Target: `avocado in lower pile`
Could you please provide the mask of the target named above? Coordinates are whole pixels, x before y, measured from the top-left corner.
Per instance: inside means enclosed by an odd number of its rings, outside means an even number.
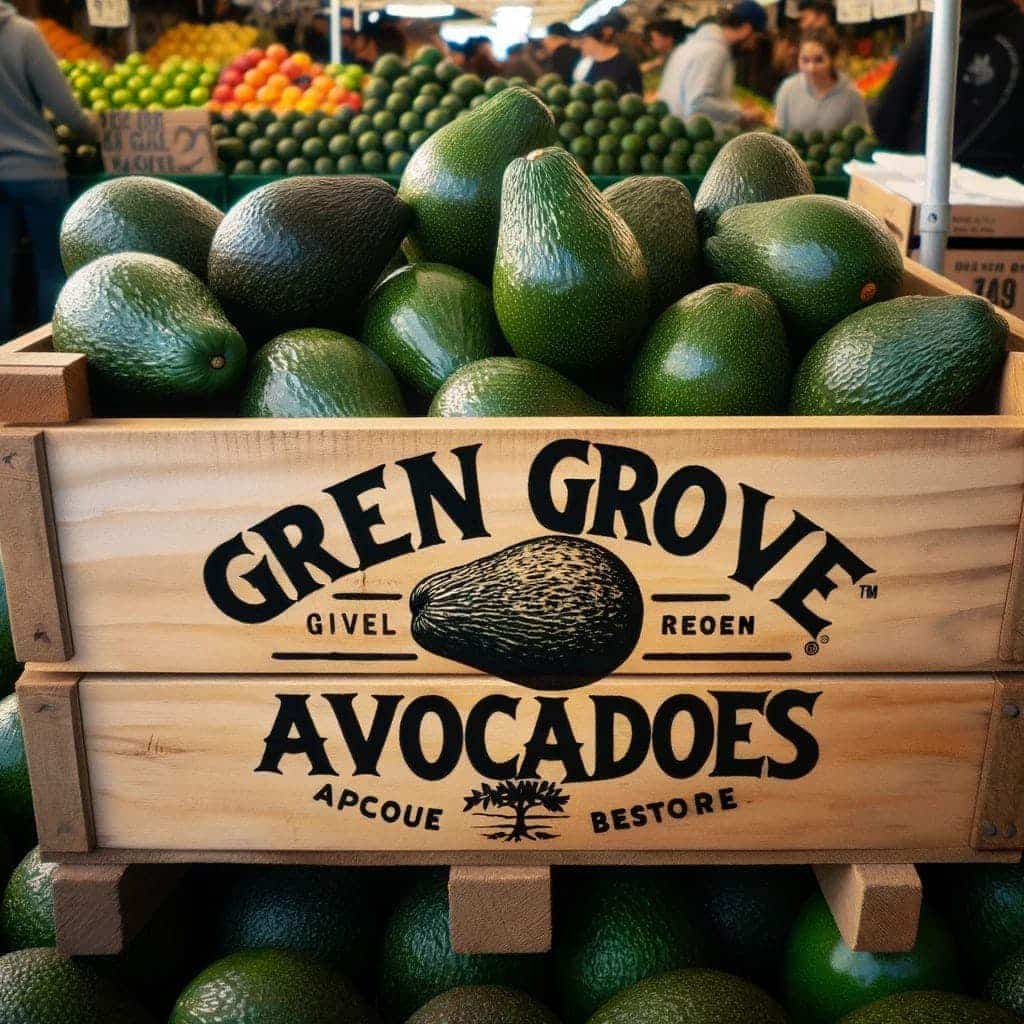
[[[839,1024],[1019,1024],[1019,1017],[1015,1014],[985,1002],[963,995],[944,992],[922,991],[900,993],[889,996],[844,1016]]]
[[[403,384],[428,400],[454,372],[467,364],[497,354],[504,346],[494,312],[491,291],[473,276],[457,268],[435,263],[421,262],[400,268],[377,285],[368,300],[361,339],[388,364]]]
[[[628,227],[565,149],[547,148],[512,162],[505,174],[493,285],[495,307],[502,330],[517,356],[545,363],[589,390],[602,394],[620,378],[642,336],[649,308],[649,276],[640,247]]]
[[[998,965],[989,978],[985,986],[985,997],[996,1005],[1024,1017],[1024,948],[1021,948]]]
[[[171,1013],[169,1024],[299,1024],[379,1024],[378,1016],[349,980],[336,969],[308,955],[284,950],[261,949],[243,951],[214,962],[199,974],[180,995]]]
[[[418,583],[410,596],[413,638],[427,651],[514,682],[538,689],[561,689],[584,685],[609,675],[630,656],[638,640],[643,620],[643,599],[636,579],[622,560],[602,546],[583,538],[555,535],[524,541],[466,564],[437,572]]]
[[[250,417],[387,417],[404,415],[405,408],[398,382],[384,361],[368,348],[347,335],[324,329],[311,328],[284,333],[264,345],[253,358],[240,409],[241,416]]]
[[[762,989],[743,979],[711,969],[694,968],[673,971],[644,980],[612,997],[590,1017],[588,1024],[789,1024],[789,1018],[781,1006]]]
[[[702,234],[706,235],[714,230],[718,217],[727,209],[744,204],[757,203],[799,195],[808,195],[814,193],[814,183],[797,150],[786,140],[761,130],[742,134],[726,143],[710,165],[694,200],[697,222]]]
[[[65,270],[69,275],[95,258],[117,252],[141,252],[164,257],[184,267],[202,279],[206,279],[208,257],[213,236],[224,216],[216,206],[181,185],[151,177],[130,175],[101,182],[80,195],[66,212],[60,229],[60,251]]]
[[[29,948],[8,953],[0,958],[0,1023],[5,1024],[155,1024],[154,1018],[125,990],[83,959],[64,959],[53,948]]]
[[[669,305],[699,286],[703,271],[701,247],[694,212],[693,200],[685,185],[673,178],[653,175],[631,177],[607,187],[603,193],[610,206],[620,215],[636,238],[647,266],[651,284],[650,317],[655,317]]]
[[[576,385],[551,368],[531,360],[497,356],[467,364],[452,374],[439,389],[430,406],[429,414],[433,416],[456,417],[590,416],[607,415],[614,411],[610,407],[593,398]]]
[[[91,390],[101,413],[105,406],[138,405],[151,415],[178,409],[184,405],[211,403],[236,391],[245,371],[246,345],[213,296],[195,275],[163,257],[137,253],[117,253],[91,261],[71,276],[59,295],[53,315],[53,346],[56,351],[80,353],[87,357]]]
[[[754,415],[779,413],[785,410],[792,363],[781,319],[771,299],[760,289],[725,283],[706,286],[671,305],[652,326],[636,357],[627,383],[626,409],[632,415]]]
[[[791,410],[797,415],[944,415],[962,412],[991,380],[1004,361],[1009,327],[1007,321],[984,298],[965,296],[905,296],[859,310],[831,329],[808,351],[794,377]]]
[[[525,992],[500,986],[479,985],[453,988],[429,1001],[410,1017],[407,1024],[560,1024],[551,1011]]]
[[[792,345],[805,349],[836,323],[865,306],[897,296],[903,279],[903,260],[895,241],[879,218],[846,200],[824,195],[806,195],[734,207],[723,212],[704,246],[705,262],[718,281],[744,284],[765,290],[780,310]]]
[[[271,182],[246,195],[231,208],[215,234],[210,251],[208,282],[227,312],[253,345],[287,330],[312,326],[345,331],[357,329],[361,304],[397,250],[410,223],[411,212],[389,183],[369,176],[349,175],[336,177],[300,176]]]
[[[546,106],[526,89],[511,86],[469,113],[460,116],[436,132],[416,150],[405,169],[399,187],[399,196],[414,209],[414,220],[405,246],[412,259],[435,261],[459,267],[485,281],[490,281],[498,232],[503,173],[511,161],[539,147],[552,145],[556,139],[553,116]]]

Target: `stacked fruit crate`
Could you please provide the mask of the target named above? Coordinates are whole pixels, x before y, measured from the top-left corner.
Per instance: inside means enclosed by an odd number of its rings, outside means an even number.
[[[71,953],[115,952],[160,895],[167,864],[208,861],[344,864],[449,863],[453,942],[463,951],[535,951],[550,943],[549,871],[552,864],[811,863],[851,947],[901,950],[913,944],[920,893],[916,861],[1017,861],[1024,844],[1020,536],[1024,479],[1021,352],[1009,352],[995,414],[955,417],[421,420],[91,420],[84,356],[53,352],[45,329],[3,348],[0,365],[2,535],[17,652],[29,665],[19,687],[43,856],[60,862],[55,889],[59,944]],[[907,262],[905,292],[952,295],[957,287]],[[1010,346],[1024,349],[1024,329],[1015,321]]]

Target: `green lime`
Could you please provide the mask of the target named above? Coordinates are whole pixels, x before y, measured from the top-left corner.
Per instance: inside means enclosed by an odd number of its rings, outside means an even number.
[[[276,155],[278,159],[285,162],[293,158],[297,157],[301,150],[301,142],[292,136],[281,140],[276,146]]]
[[[409,160],[409,153],[402,150],[389,153],[387,160],[387,172],[393,174],[401,174],[407,165]]]
[[[621,96],[618,102],[620,113],[632,123],[635,119],[639,117],[644,113],[645,107],[643,99],[639,94],[632,93],[628,93]]]
[[[640,135],[630,133],[620,139],[620,147],[623,153],[638,156],[645,150],[645,144],[644,139]]]
[[[374,130],[381,133],[394,129],[397,125],[398,121],[396,114],[389,110],[383,110],[374,115],[372,119],[372,125]]]
[[[381,148],[381,137],[379,133],[375,131],[368,131],[360,134],[356,141],[356,148],[360,153],[364,153],[372,151],[379,151]]]
[[[358,155],[354,153],[349,153],[338,158],[337,163],[337,173],[342,174],[346,174],[359,173],[361,169],[361,162]]]
[[[831,1024],[852,1011],[894,993],[918,990],[939,990],[956,991],[960,986],[954,941],[947,927],[927,908],[923,908],[917,942],[911,953],[879,954],[852,951],[843,942],[824,898],[818,895],[805,906],[791,931],[784,955],[783,980],[787,1004],[795,1018],[805,1024]]]
[[[398,122],[398,128],[402,131],[408,134],[418,130],[422,128],[422,118],[415,112],[410,110],[402,113]]]
[[[272,157],[261,161],[258,166],[258,174],[265,176],[273,176],[282,174],[284,171],[284,165],[281,159],[276,157]]]
[[[313,137],[304,141],[301,148],[302,156],[308,160],[314,161],[323,156],[327,153],[327,146],[323,139],[319,137]]]
[[[583,133],[593,139],[598,139],[606,132],[606,123],[598,118],[590,118],[583,123]]]
[[[386,165],[386,159],[384,154],[378,150],[369,150],[361,153],[361,163],[362,169],[366,172],[376,174],[382,173],[385,169]]]
[[[617,160],[619,173],[625,175],[634,174],[638,172],[639,168],[639,158],[635,153],[622,151]]]
[[[407,137],[404,132],[396,129],[385,133],[382,140],[383,151],[388,154],[398,152],[404,150],[407,145]]]
[[[337,158],[350,153],[354,150],[354,141],[347,135],[337,135],[332,137],[328,145],[328,153],[333,157]]]
[[[617,163],[615,155],[610,153],[600,153],[594,157],[592,164],[593,174],[607,176],[615,175],[617,171]]]
[[[704,140],[710,140],[714,138],[714,127],[711,121],[706,117],[702,115],[694,115],[688,121],[686,126],[688,136],[692,142],[698,142]]]

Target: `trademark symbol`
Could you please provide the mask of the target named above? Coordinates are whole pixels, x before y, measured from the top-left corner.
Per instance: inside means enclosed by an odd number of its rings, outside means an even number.
[[[829,635],[825,634],[821,634],[818,639],[820,645],[826,645],[829,643],[830,639]]]
[[[860,598],[866,600],[873,600],[878,598],[878,586],[874,584],[867,584],[869,585],[860,584]]]

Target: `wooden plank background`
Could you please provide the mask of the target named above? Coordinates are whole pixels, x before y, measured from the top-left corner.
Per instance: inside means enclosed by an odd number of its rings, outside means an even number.
[[[340,668],[381,673],[468,673],[471,669],[420,649],[409,633],[408,593],[426,575],[545,533],[530,509],[525,481],[534,456],[550,440],[569,437],[639,449],[655,459],[660,481],[687,464],[706,465],[723,479],[729,500],[722,528],[704,551],[685,559],[627,539],[592,538],[623,558],[637,576],[645,601],[645,627],[621,673],[751,672],[750,655],[786,657],[766,668],[786,672],[945,671],[1005,667],[998,650],[1024,490],[1024,421],[989,417],[833,420],[778,419],[454,421],[415,420],[369,421],[131,421],[92,421],[44,430],[75,657],[61,668],[79,671],[182,672],[337,672]],[[386,489],[365,495],[366,506],[378,501],[385,524],[373,529],[379,541],[415,531],[408,482],[395,460],[436,451],[438,466],[455,471],[454,447],[480,443],[479,470],[488,538],[464,541],[442,511],[437,516],[444,544],[416,551],[329,584],[264,625],[241,625],[217,609],[203,587],[203,564],[214,547],[287,505],[306,503],[325,518],[327,547],[344,562],[355,559],[346,530],[324,487],[382,464]],[[808,606],[832,621],[813,655],[809,635],[771,602],[822,545],[821,532],[803,540],[752,592],[728,579],[736,561],[742,483],[772,494],[765,526],[765,542],[784,530],[796,510],[839,538],[877,571],[862,581],[877,586],[877,599],[867,599],[840,569],[832,573],[839,586],[826,600],[812,594]],[[755,636],[662,636],[664,614],[754,614]],[[309,614],[344,613],[378,635],[309,635]],[[653,594],[727,593],[728,603],[653,603]],[[589,467],[573,460],[556,475],[556,500],[567,475],[592,478],[598,473],[598,453],[591,447]],[[680,510],[681,530],[697,515],[696,492],[689,493]],[[1013,633],[1017,603],[1011,602],[1006,627]],[[276,660],[281,653],[300,654],[302,661]]]
[[[102,849],[176,850],[209,851],[328,851],[337,850],[488,851],[496,858],[539,857],[577,849],[598,857],[611,851],[745,851],[748,857],[763,851],[880,850],[939,850],[971,857],[972,828],[992,703],[992,677],[949,675],[895,679],[891,677],[617,678],[568,694],[566,707],[588,771],[594,759],[593,695],[633,696],[651,713],[672,694],[691,693],[717,707],[713,692],[802,690],[821,693],[812,715],[795,711],[792,719],[810,730],[821,748],[817,766],[801,779],[710,777],[711,761],[692,779],[670,779],[651,757],[624,779],[563,783],[568,817],[548,823],[557,838],[517,843],[486,838],[491,821],[465,812],[465,798],[482,783],[463,751],[450,776],[429,782],[410,771],[395,739],[405,704],[426,693],[444,696],[464,715],[486,693],[520,697],[515,718],[496,715],[487,726],[487,748],[495,758],[519,755],[537,717],[537,697],[511,684],[450,676],[419,682],[400,677],[238,677],[227,679],[177,676],[160,678],[86,677],[79,688],[98,847]],[[282,694],[309,694],[307,705],[337,776],[309,776],[309,761],[300,754],[284,754],[279,773],[257,772]],[[396,718],[375,774],[356,775],[324,693],[356,693],[354,706],[365,734],[375,706],[373,695],[400,696]],[[355,807],[339,810],[313,798],[326,782],[332,785],[335,806],[345,788],[364,796],[440,809],[435,830],[363,817]],[[686,799],[690,811],[681,819],[594,833],[591,814],[676,798]],[[793,750],[756,712],[740,712],[738,723],[751,725],[748,743],[740,741],[736,754],[792,760]],[[436,717],[426,716],[423,731],[425,756],[436,759],[441,746]],[[694,793],[715,793],[717,811],[697,815]],[[672,736],[681,757],[692,736],[683,717]],[[562,765],[543,761],[539,775],[562,785]],[[736,808],[724,810],[717,802],[721,787],[731,787]],[[620,756],[627,740],[618,725],[615,748]]]

